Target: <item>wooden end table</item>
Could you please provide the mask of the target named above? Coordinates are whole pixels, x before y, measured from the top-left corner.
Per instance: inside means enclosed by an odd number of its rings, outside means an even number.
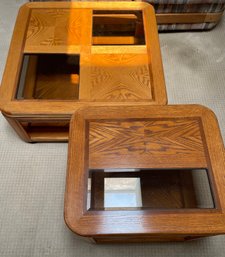
[[[165,105],[167,101],[163,70],[154,9],[149,4],[138,2],[76,2],[72,3],[66,2],[40,2],[26,4],[21,8],[16,22],[0,91],[0,108],[3,114],[22,139],[28,142],[49,141],[68,141],[69,121],[73,112],[83,106],[108,106],[115,105],[124,106],[128,104],[143,105]]]
[[[90,239],[96,243],[121,242],[176,241],[180,241],[225,233],[225,167],[224,148],[217,121],[213,112],[206,108],[198,105],[171,105],[166,106],[158,106],[96,107],[89,107],[81,109],[75,113],[71,121],[67,176],[65,198],[65,220],[69,228],[77,234]]]

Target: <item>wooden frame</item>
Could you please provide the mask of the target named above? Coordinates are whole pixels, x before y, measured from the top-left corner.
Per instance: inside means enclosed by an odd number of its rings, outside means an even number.
[[[108,106],[115,105],[126,106],[127,104],[144,105],[163,105],[167,103],[165,84],[156,23],[154,10],[149,4],[138,2],[75,2],[71,3],[67,2],[39,2],[34,3],[28,3],[21,7],[16,23],[0,90],[0,108],[3,114],[15,129],[22,139],[28,142],[39,141],[68,141],[68,128],[66,133],[54,130],[45,126],[45,121],[63,122],[66,120],[68,122],[73,112],[86,105],[93,106]],[[25,91],[25,95],[26,99],[16,99],[18,83],[24,54],[73,54],[80,55],[80,91],[78,100],[37,99],[33,99],[34,81],[36,77],[32,75],[37,64],[33,62],[27,84],[29,84]],[[141,11],[143,16],[145,40],[145,45],[132,45],[128,47],[127,45],[116,46],[92,45],[91,41],[92,21],[92,10],[106,11],[107,10]],[[122,65],[124,65],[123,71],[132,74],[132,78],[137,80],[134,84],[130,83],[130,77],[128,77],[129,88],[130,92],[126,95],[134,95],[129,99],[120,99],[121,89],[118,89],[115,85],[120,83],[114,83],[114,95],[109,96],[104,91],[104,86],[108,87],[108,92],[110,92],[113,79],[101,82],[101,87],[98,84],[100,79],[88,79],[93,75],[90,70],[90,67],[104,67],[106,74],[112,72],[115,77],[115,72]],[[27,126],[22,125],[28,122],[28,127],[33,126],[33,122],[43,122],[43,126],[39,128],[39,133],[29,133]],[[52,23],[58,14],[58,21],[65,19],[67,23],[58,24],[57,27]],[[106,67],[109,59],[113,59],[114,62],[111,67]],[[92,83],[97,83],[97,89],[92,90]],[[75,19],[77,16],[79,12],[79,19]],[[43,24],[38,28],[37,24]],[[138,89],[139,84],[143,85]],[[125,61],[121,63],[121,58]],[[121,86],[125,83],[121,81]],[[103,88],[98,92],[98,88]],[[138,74],[134,73],[139,70]]]
[[[218,23],[221,18],[223,14],[223,12],[218,12],[220,13],[157,13],[156,16],[156,20],[158,25],[169,24],[185,24],[206,23],[210,23],[215,22],[213,23]]]
[[[205,23],[218,23],[221,18],[223,14],[223,12],[210,13],[210,12],[203,13],[195,12],[197,13],[194,12],[190,13],[156,13],[156,20],[158,25],[173,24],[186,24]],[[128,1],[130,0],[126,0]]]
[[[73,116],[70,126],[70,135],[64,212],[65,216],[65,221],[69,228],[77,234],[91,239],[98,243],[115,242],[135,242],[183,240],[225,233],[225,194],[224,179],[225,161],[223,153],[224,148],[216,117],[213,112],[206,108],[198,105],[169,105],[167,106],[129,106],[125,109],[121,107],[88,107],[78,110]],[[214,197],[215,209],[160,209],[103,211],[87,211],[87,181],[89,169],[120,168],[182,168],[207,168]],[[148,138],[153,138],[148,142],[142,134],[141,125],[136,122],[150,122],[153,130],[146,129],[146,134],[149,130]],[[117,149],[121,132],[121,139],[125,138],[124,143]],[[111,133],[111,138],[107,136],[107,122]],[[175,150],[177,145],[183,149],[180,153]],[[162,138],[158,132],[162,131]],[[155,125],[154,121],[161,125]],[[122,133],[124,127],[126,132]]]

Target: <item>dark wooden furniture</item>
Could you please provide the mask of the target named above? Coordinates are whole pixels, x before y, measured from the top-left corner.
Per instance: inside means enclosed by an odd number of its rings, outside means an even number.
[[[224,173],[225,169],[224,148],[217,121],[213,112],[203,106],[195,105],[169,105],[167,106],[135,106],[120,107],[116,106],[100,107],[88,107],[78,110],[73,116],[70,127],[67,176],[65,198],[65,220],[69,228],[77,234],[98,243],[119,242],[180,241],[225,233],[225,178]]]
[[[16,23],[0,90],[0,108],[3,114],[22,139],[28,142],[49,141],[68,141],[69,121],[73,112],[83,106],[94,106],[99,105],[103,106],[118,105],[124,106],[128,104],[143,105],[167,104],[167,99],[154,9],[146,3],[130,2],[111,3],[91,2],[76,2],[72,3],[66,2],[38,2],[25,4],[20,10]]]

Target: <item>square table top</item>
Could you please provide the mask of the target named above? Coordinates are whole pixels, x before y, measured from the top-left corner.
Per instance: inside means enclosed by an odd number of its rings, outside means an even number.
[[[21,9],[17,18],[0,91],[0,109],[9,116],[33,115],[70,115],[79,108],[85,105],[109,105],[113,104],[122,105],[130,104],[145,105],[163,105],[167,103],[166,91],[156,21],[153,7],[149,4],[138,2],[72,2],[54,2],[45,3],[26,3]],[[59,54],[79,56],[79,79],[73,73],[70,78],[66,77],[61,84],[57,84],[61,91],[51,100],[38,91],[30,97],[21,99],[17,98],[18,89],[24,57],[38,55],[45,56]],[[127,26],[140,15],[142,26],[136,28],[137,35],[144,32],[144,39],[130,35],[120,35],[110,36],[110,29],[119,27],[124,24]],[[71,89],[68,79],[72,81],[79,80],[79,90],[75,92],[77,99],[69,99],[68,95]],[[42,77],[36,81],[29,78],[29,84],[39,83],[44,83],[45,91],[51,91],[51,85],[45,84],[46,79]],[[109,36],[101,35],[102,27],[103,22],[108,30]],[[62,78],[52,77],[53,82]],[[94,26],[100,35],[96,34],[93,29]],[[65,99],[60,99],[61,95],[65,95]],[[69,88],[67,94],[65,88]]]

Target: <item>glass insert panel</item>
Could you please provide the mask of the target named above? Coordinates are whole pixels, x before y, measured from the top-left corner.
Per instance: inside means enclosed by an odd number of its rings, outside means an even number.
[[[25,54],[23,59],[22,66],[18,88],[16,96],[17,99],[46,99],[67,100],[71,100],[78,99],[79,91],[79,55],[53,54]]]
[[[208,177],[207,170],[203,169],[183,170],[167,170],[125,169],[112,169],[108,170],[90,170],[89,173],[88,183],[87,206],[87,210],[112,210],[125,209],[127,210],[148,208],[153,209],[196,209],[215,208],[215,207]]]
[[[145,43],[144,29],[143,22],[142,11],[93,11],[93,37],[92,39],[93,45],[144,45]]]

